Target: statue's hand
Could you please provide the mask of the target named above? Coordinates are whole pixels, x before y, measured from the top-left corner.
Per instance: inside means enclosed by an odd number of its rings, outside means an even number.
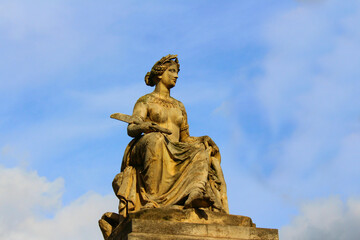
[[[211,147],[212,151],[212,154],[210,155],[214,156],[217,153],[219,152],[219,148],[218,147],[212,139],[208,136],[203,136],[202,139],[203,142],[206,147],[206,148]]]
[[[150,125],[153,125],[149,122],[142,121],[144,122],[137,123],[139,128],[141,129],[143,133],[148,133],[156,131],[150,127],[152,126]]]
[[[141,123],[140,124],[141,129],[142,128],[144,133],[157,132],[159,132],[171,135],[172,133],[169,129],[162,127],[155,123],[151,122],[143,122]]]

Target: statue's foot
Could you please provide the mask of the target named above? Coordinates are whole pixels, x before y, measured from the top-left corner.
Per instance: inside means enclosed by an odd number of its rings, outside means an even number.
[[[124,218],[124,217],[116,213],[108,212],[106,212],[99,221],[99,226],[102,232],[103,236],[105,240],[110,236],[113,230],[114,229],[115,229],[118,224],[121,223]]]
[[[185,201],[184,208],[203,208],[210,207],[214,202],[209,198],[211,197],[204,195],[201,191],[191,192],[187,200]]]

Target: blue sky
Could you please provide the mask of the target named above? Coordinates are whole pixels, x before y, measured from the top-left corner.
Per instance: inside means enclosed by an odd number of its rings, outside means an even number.
[[[96,221],[104,211],[116,211],[117,201],[111,187],[112,179],[119,170],[123,151],[130,139],[126,134],[126,125],[108,118],[114,112],[130,113],[137,98],[151,91],[144,83],[144,76],[158,59],[170,53],[179,55],[181,69],[176,87],[170,94],[184,103],[188,113],[191,136],[210,135],[221,149],[222,165],[228,187],[230,213],[250,216],[259,227],[279,228],[281,239],[356,239],[360,230],[356,228],[360,223],[360,162],[360,54],[360,3],[355,0],[343,2],[334,0],[262,1],[146,1],[43,1],[1,0],[0,5],[0,148],[0,221],[4,227],[0,229],[0,235],[16,239],[54,239],[53,231],[61,229],[60,239],[99,239],[101,235]]]

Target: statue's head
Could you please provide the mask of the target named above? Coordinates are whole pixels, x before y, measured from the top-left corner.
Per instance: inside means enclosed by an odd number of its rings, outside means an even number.
[[[177,72],[181,71],[180,70],[180,65],[178,60],[177,55],[170,55],[170,54],[166,56],[161,58],[160,60],[155,63],[150,72],[147,73],[145,77],[145,83],[149,86],[154,86],[158,83],[160,79],[159,77],[163,75],[164,73],[170,66],[175,65],[177,68]]]

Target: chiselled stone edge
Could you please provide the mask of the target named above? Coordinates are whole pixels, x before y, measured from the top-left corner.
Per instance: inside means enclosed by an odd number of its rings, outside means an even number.
[[[204,238],[202,237],[198,237],[182,235],[176,235],[178,236],[162,234],[161,235],[160,237],[158,234],[152,234],[136,233],[132,233],[128,235],[126,240],[160,240],[158,239],[165,240],[204,240]],[[233,240],[252,240],[254,239],[234,238],[220,238],[206,237],[206,240],[224,240],[228,239]],[[268,239],[264,239],[262,240],[266,240]]]
[[[183,209],[161,208],[155,209],[146,209],[136,212],[128,214],[130,219],[146,219],[159,220],[177,222],[199,223],[206,224],[217,224],[239,226],[256,227],[251,218],[246,216],[231,215],[226,213],[209,211],[210,210],[196,209],[193,208],[189,209]]]
[[[153,220],[135,219],[131,219],[121,225],[123,226],[112,233],[108,240],[115,240],[136,239],[138,238],[129,238],[132,236],[148,235],[151,240],[150,236],[158,236],[159,240],[163,236],[171,236],[175,239],[180,239],[184,237],[183,239],[220,239],[265,240],[278,240],[278,229],[270,229],[249,227],[225,225],[213,224],[204,224],[192,223],[176,222]]]

